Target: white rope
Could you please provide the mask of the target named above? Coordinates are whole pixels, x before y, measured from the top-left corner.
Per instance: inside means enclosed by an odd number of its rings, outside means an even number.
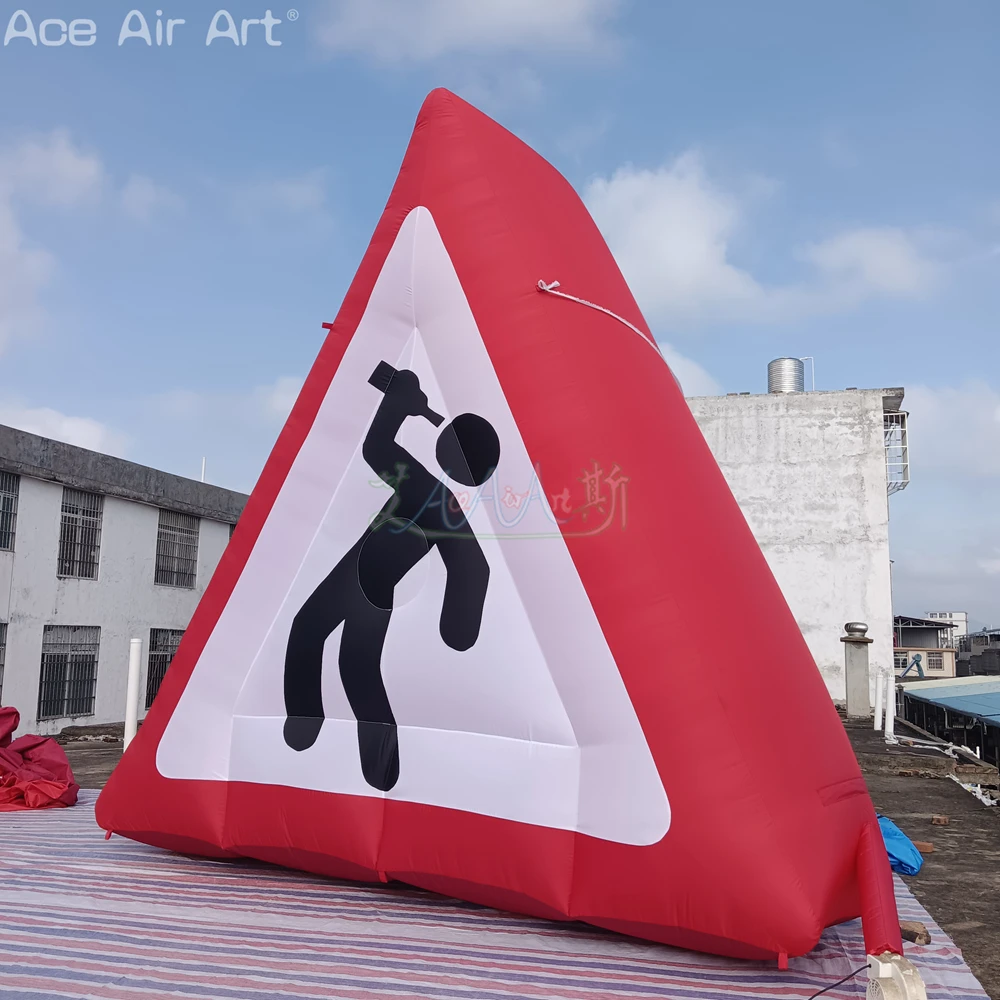
[[[553,295],[584,305],[601,312],[617,320],[641,337],[643,341],[653,347],[662,358],[662,353],[655,339],[651,339],[633,324],[621,316],[604,307],[573,295],[556,290],[560,285],[559,280],[549,283],[539,280],[537,286],[539,291]]]

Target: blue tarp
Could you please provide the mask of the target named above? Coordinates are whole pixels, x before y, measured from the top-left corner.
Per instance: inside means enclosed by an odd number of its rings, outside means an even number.
[[[923,863],[923,858],[910,839],[889,819],[879,814],[878,819],[889,858],[892,870],[905,875],[916,875],[920,870]]]

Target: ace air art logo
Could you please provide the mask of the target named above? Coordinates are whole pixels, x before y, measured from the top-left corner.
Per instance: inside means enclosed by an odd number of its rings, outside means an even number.
[[[185,19],[165,16],[164,10],[158,8],[150,18],[141,9],[131,9],[115,28],[118,47],[142,45],[149,47],[171,47],[178,41],[193,37],[204,38],[204,46],[220,45],[281,47],[282,43],[274,31],[283,21],[267,9],[261,17],[234,17],[227,9],[219,9],[206,21],[207,27],[191,24]],[[56,17],[34,18],[24,8],[14,11],[8,19],[3,42],[4,47],[19,45],[54,48],[65,46],[87,48],[96,45],[100,37],[98,22],[92,18],[78,18],[68,21]],[[292,22],[299,19],[298,10],[288,9],[284,20]]]

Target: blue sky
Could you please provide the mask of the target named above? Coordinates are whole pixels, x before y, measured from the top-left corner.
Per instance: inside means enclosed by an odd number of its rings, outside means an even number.
[[[967,608],[978,622],[1000,623],[1000,345],[1000,156],[996,104],[1000,86],[1000,7],[989,0],[943,3],[645,2],[638,0],[296,0],[298,18],[275,6],[270,46],[260,25],[249,25],[246,47],[224,38],[205,44],[215,5],[180,0],[142,7],[154,44],[117,39],[131,4],[108,0],[41,0],[24,4],[36,31],[43,19],[93,19],[98,27],[93,46],[44,46],[16,36],[0,49],[0,83],[6,96],[0,120],[0,420],[197,478],[205,455],[209,481],[249,491],[358,264],[391,186],[420,102],[432,87],[446,85],[487,111],[549,158],[584,195],[689,394],[764,389],[766,361],[781,354],[816,356],[818,388],[905,386],[911,419],[912,485],[891,502],[895,592],[901,612]],[[157,12],[178,20],[172,46],[155,44]],[[228,7],[236,21],[264,16],[266,5],[240,1]],[[0,1],[0,31],[18,6]]]

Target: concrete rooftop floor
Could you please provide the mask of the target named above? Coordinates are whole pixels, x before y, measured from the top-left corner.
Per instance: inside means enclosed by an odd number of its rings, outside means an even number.
[[[986,807],[947,775],[955,769],[955,763],[938,752],[923,753],[901,747],[887,748],[870,722],[846,725],[876,810],[894,821],[914,841],[930,842],[935,850],[924,856],[924,864],[918,875],[902,879],[962,951],[966,961],[992,1000],[1000,1000],[1000,806]],[[950,818],[947,826],[932,825],[934,815]],[[996,771],[984,767],[984,774],[996,779]],[[897,722],[897,733],[913,732]],[[967,783],[972,776],[967,773],[960,775]]]

